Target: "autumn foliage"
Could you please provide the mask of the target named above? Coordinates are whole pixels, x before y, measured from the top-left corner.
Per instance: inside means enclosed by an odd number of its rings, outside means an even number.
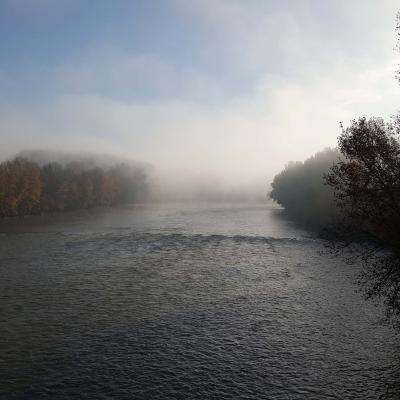
[[[52,163],[41,165],[24,158],[20,157],[0,164],[0,218],[33,214],[40,214],[49,212],[68,211],[99,206],[105,206],[138,201],[142,200],[146,192],[146,174],[141,168],[122,163],[108,168],[92,167],[87,169],[82,163],[74,162],[64,165],[57,163]]]

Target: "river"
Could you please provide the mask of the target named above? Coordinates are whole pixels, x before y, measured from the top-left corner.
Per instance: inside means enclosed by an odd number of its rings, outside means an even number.
[[[298,228],[281,216],[283,211],[271,205],[206,205],[132,206],[2,221],[0,228],[0,399],[25,399],[357,399],[400,398],[400,341],[394,332],[382,322],[383,310],[362,298],[355,283],[358,269],[327,253],[322,242],[311,233]]]

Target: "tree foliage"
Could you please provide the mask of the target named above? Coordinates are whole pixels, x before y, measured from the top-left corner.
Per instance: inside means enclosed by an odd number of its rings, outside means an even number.
[[[40,166],[36,163],[17,156],[16,160],[0,163],[0,217],[6,217],[62,211],[68,211],[99,206],[106,206],[143,200],[147,189],[147,174],[142,168],[123,163],[115,165],[106,169],[98,167],[88,168],[80,162],[72,162],[64,166],[58,163],[51,163]]]
[[[275,177],[272,186],[271,197],[286,208],[289,213],[299,221],[320,225],[333,251],[342,253],[349,261],[361,260],[364,266],[360,279],[367,298],[381,299],[386,307],[387,317],[400,328],[400,142],[398,136],[400,132],[400,119],[395,119],[392,124],[387,124],[380,118],[363,118],[352,121],[347,129],[342,126],[342,132],[338,139],[338,148],[319,153],[302,163],[289,163],[282,172]]]
[[[327,185],[333,189],[336,205],[341,212],[342,222],[334,232],[333,239],[341,243],[350,244],[363,238],[363,244],[355,253],[357,258],[361,258],[365,266],[362,276],[368,298],[381,298],[386,306],[387,316],[398,325],[400,320],[400,143],[398,137],[399,123],[387,124],[381,119],[364,117],[353,121],[348,128],[343,129],[338,141],[339,149],[344,158],[333,166],[325,178]]]
[[[343,130],[338,142],[339,151],[344,155],[344,159],[335,164],[325,178],[326,183],[334,190],[336,206],[344,212],[348,222],[356,226],[358,230],[363,230],[376,239],[394,247],[400,247],[400,144],[396,136],[395,125],[385,124],[383,120],[374,118],[370,119],[364,117],[352,122],[350,126]]]
[[[324,184],[323,175],[328,173],[329,169],[339,158],[339,152],[335,149],[327,149],[302,162],[289,162],[283,171],[274,177],[270,197],[285,208],[287,212],[297,220],[303,223],[321,226],[329,222],[336,217],[337,211],[333,202],[333,191]]]

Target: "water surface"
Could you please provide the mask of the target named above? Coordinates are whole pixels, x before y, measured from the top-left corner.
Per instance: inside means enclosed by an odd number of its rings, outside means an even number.
[[[130,207],[3,221],[0,228],[0,399],[15,399],[357,399],[400,398],[399,377],[399,341],[391,330],[382,323],[382,310],[363,300],[354,285],[357,269],[325,253],[323,244],[309,232],[298,229],[281,217],[279,209],[267,205],[248,206],[217,205],[207,206]]]

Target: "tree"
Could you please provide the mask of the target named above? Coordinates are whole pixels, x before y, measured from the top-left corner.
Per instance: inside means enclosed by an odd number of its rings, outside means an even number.
[[[85,163],[78,161],[71,162],[65,165],[54,162],[40,166],[36,163],[23,158],[16,159],[0,164],[0,218],[59,211],[69,211],[100,206],[107,206],[132,202],[143,201],[147,193],[147,171],[143,166],[132,164],[118,164],[105,168],[95,167],[93,163]]]
[[[22,215],[30,213],[35,213],[39,211],[39,207],[41,190],[41,173],[40,169],[37,165],[22,158],[18,158],[14,160],[4,163],[0,165],[0,217]]]
[[[342,133],[338,140],[338,148],[344,158],[335,164],[325,176],[325,183],[334,190],[335,203],[345,217],[348,224],[357,227],[357,231],[363,231],[376,240],[400,249],[400,145],[396,135],[395,125],[386,124],[379,118],[368,119],[364,117],[354,121],[347,129],[342,128]]]
[[[324,184],[323,176],[328,172],[330,167],[338,160],[339,156],[337,149],[327,149],[309,158],[303,162],[289,162],[283,171],[274,177],[270,197],[284,207],[287,212],[298,221],[303,223],[320,226],[328,223],[336,217],[336,209],[333,203],[333,193],[331,189]]]
[[[364,271],[361,276],[361,281],[366,289],[365,293],[368,298],[381,298],[386,306],[387,317],[400,327],[400,145],[397,135],[399,131],[399,123],[387,124],[380,118],[368,119],[364,117],[353,121],[347,129],[343,129],[337,145],[344,158],[332,167],[329,173],[325,175],[326,184],[333,189],[336,204],[342,215],[342,224],[334,231],[332,245],[338,249],[358,241],[361,245],[353,255],[364,262]]]

